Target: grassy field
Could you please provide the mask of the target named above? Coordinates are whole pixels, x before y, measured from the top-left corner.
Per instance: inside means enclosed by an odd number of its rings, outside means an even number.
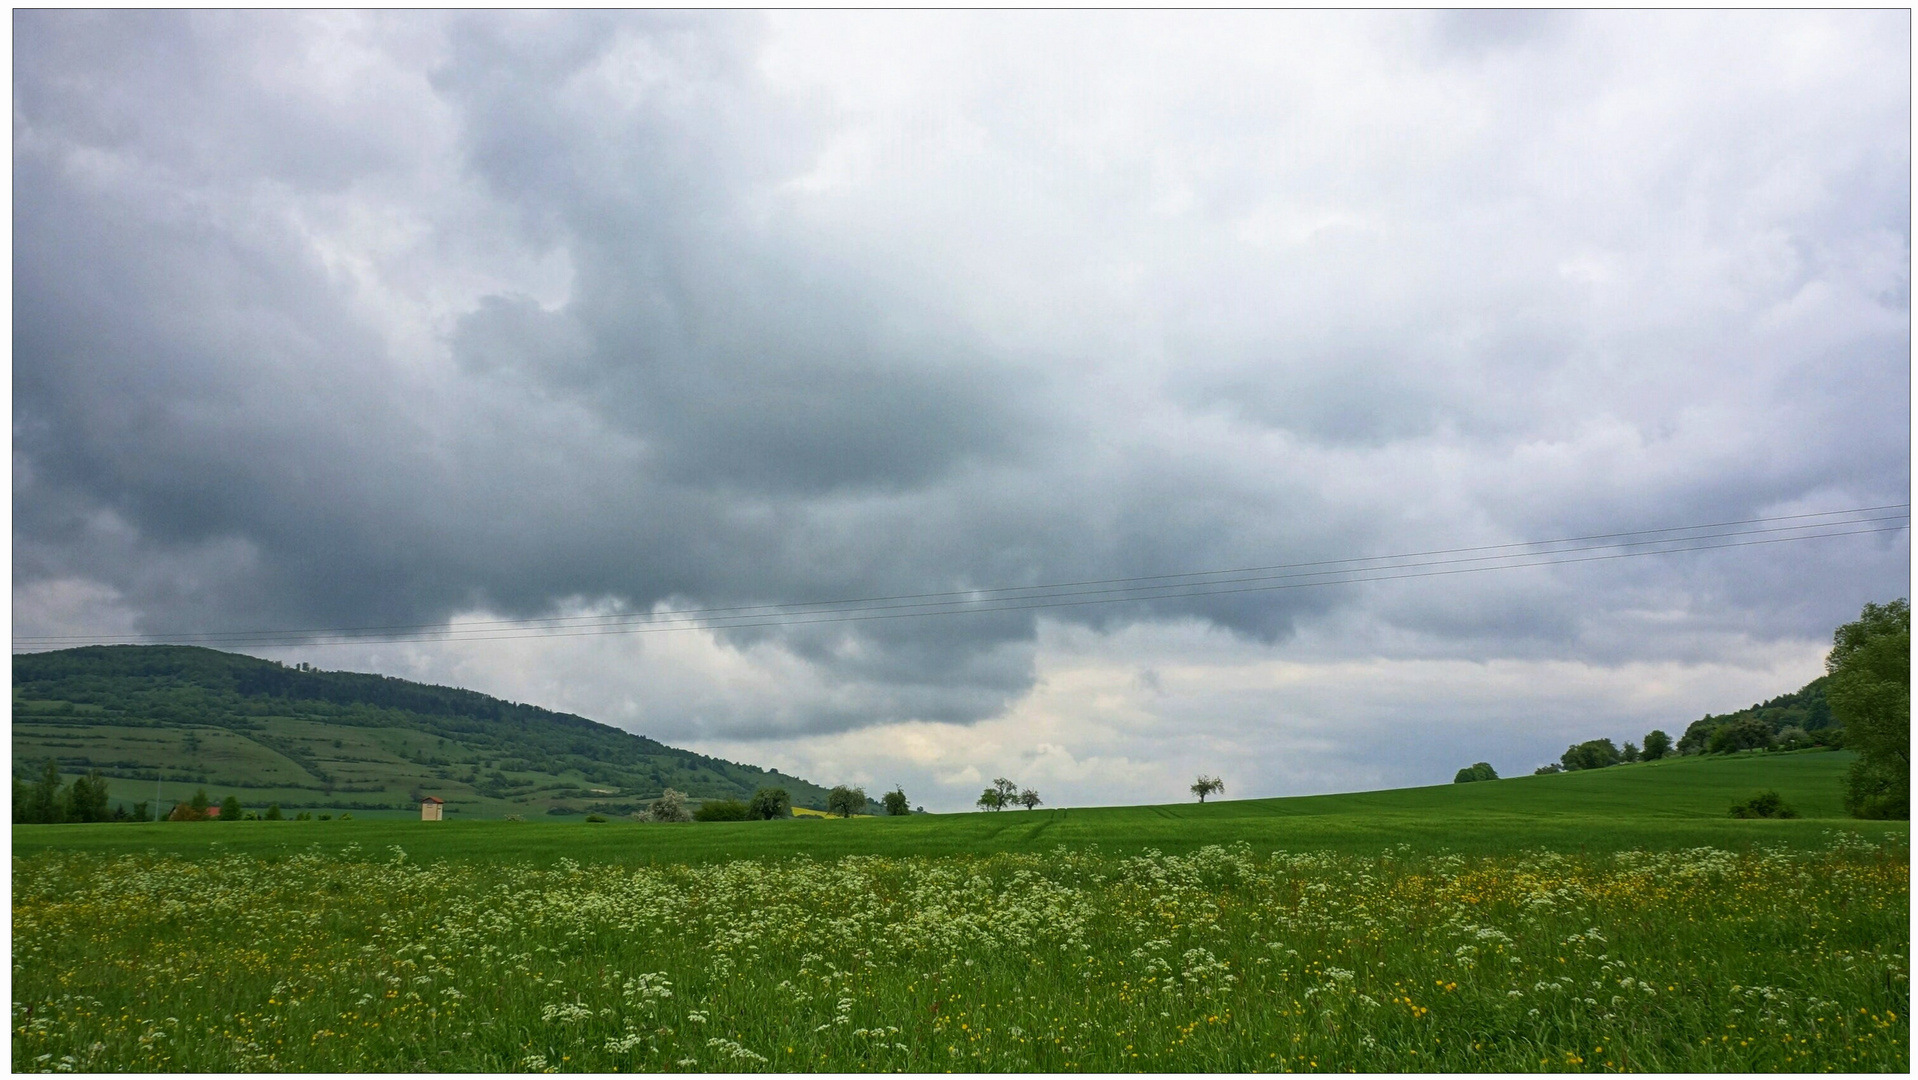
[[[1835,821],[1870,836],[1906,832],[1905,823],[1855,822],[1845,818],[1838,793],[1851,755],[1831,751],[1686,758],[1586,772],[1354,794],[1131,807],[1023,810],[990,813],[658,826],[616,820],[597,825],[571,820],[421,822],[414,818],[380,820],[15,827],[15,854],[52,850],[110,852],[154,851],[192,857],[238,852],[263,855],[401,844],[417,859],[550,864],[563,857],[586,863],[696,863],[794,855],[829,858],[852,854],[964,854],[1049,851],[1059,845],[1124,853],[1153,849],[1183,853],[1210,844],[1251,843],[1255,848],[1375,853],[1403,843],[1420,852],[1503,853],[1531,847],[1565,851],[1660,850],[1706,844],[1739,851],[1757,843],[1816,844]],[[1728,807],[1766,789],[1776,790],[1803,816],[1797,820],[1741,821],[1728,817]]]
[[[15,827],[13,1068],[47,1070],[1364,1071],[1908,1070],[1909,827],[1837,818],[1841,753],[1684,760],[1596,772],[1369,794],[1172,806],[730,824],[334,822]],[[1727,807],[1770,787],[1808,816],[1796,821],[1733,821]]]

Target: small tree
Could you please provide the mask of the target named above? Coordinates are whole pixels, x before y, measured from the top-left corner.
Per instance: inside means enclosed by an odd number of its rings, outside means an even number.
[[[229,795],[221,804],[221,820],[237,821],[242,818],[244,811],[240,801],[236,795]]]
[[[1200,774],[1190,789],[1197,796],[1202,805],[1208,795],[1223,792],[1224,786],[1222,779]]]
[[[273,821],[280,821],[284,820],[284,816],[279,804],[276,802],[270,804],[264,815],[264,820]]]
[[[188,805],[192,814],[191,820],[204,820],[208,817],[207,812],[211,805],[211,801],[204,788],[199,788],[189,801]]]
[[[1634,763],[1642,760],[1642,753],[1639,747],[1631,741],[1627,741],[1624,745],[1621,752],[1621,762],[1626,763]]]
[[[1000,777],[993,781],[994,788],[998,795],[1001,807],[1008,807],[1018,803],[1019,787],[1008,778]]]
[[[863,787],[850,787],[841,785],[836,787],[828,794],[827,807],[829,812],[838,814],[844,818],[848,818],[865,809],[868,799]]]
[[[910,813],[910,802],[903,792],[902,786],[896,785],[894,790],[886,793],[882,798],[882,803],[889,816],[904,816]]]
[[[996,788],[985,788],[975,805],[982,809],[995,811],[1003,809],[1005,804],[1003,794]]]
[[[109,793],[106,779],[98,769],[93,769],[86,776],[75,779],[60,799],[62,820],[72,822],[96,822],[108,820]]]
[[[1661,759],[1670,753],[1672,746],[1672,738],[1662,730],[1655,729],[1647,734],[1644,738],[1642,753],[1643,760],[1652,761]]]
[[[655,822],[678,823],[691,821],[691,814],[686,808],[686,797],[684,793],[668,787],[662,793],[660,797],[652,802],[648,809],[648,819]]]
[[[1028,810],[1032,810],[1038,805],[1042,805],[1042,799],[1034,789],[1026,788],[1019,793],[1018,802]]]
[[[41,776],[26,795],[28,815],[26,820],[30,823],[58,823],[62,818],[61,791],[62,783],[57,762],[54,758],[49,758]]]
[[[785,789],[774,787],[763,787],[755,791],[748,804],[749,818],[753,820],[774,820],[787,819],[792,816],[790,795]]]

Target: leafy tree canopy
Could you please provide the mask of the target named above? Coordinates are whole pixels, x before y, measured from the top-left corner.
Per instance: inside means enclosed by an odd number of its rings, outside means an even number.
[[[1908,601],[1902,598],[1883,605],[1867,603],[1859,619],[1838,627],[1826,665],[1830,684],[1827,691],[1833,714],[1847,728],[1846,745],[1860,754],[1847,780],[1846,807],[1855,816],[1873,818],[1909,818],[1909,697],[1910,665]]]

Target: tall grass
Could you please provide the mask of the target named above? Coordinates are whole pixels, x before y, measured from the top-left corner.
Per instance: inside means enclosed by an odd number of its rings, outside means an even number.
[[[14,859],[13,1067],[17,1070],[537,1070],[911,1071],[1908,1070],[1909,852],[1904,840],[1834,830],[1816,848],[1508,855],[1287,853],[1234,845],[1130,856],[1061,848],[1048,853],[759,860],[649,867],[418,862],[398,848],[265,858],[45,852]]]

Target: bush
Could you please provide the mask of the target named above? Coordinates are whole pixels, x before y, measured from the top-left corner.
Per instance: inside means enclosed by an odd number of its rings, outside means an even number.
[[[685,807],[686,797],[684,793],[668,787],[663,791],[661,796],[650,804],[647,813],[647,820],[664,823],[679,823],[692,821],[692,816]]]
[[[1484,762],[1479,762],[1467,768],[1459,770],[1455,776],[1454,783],[1464,783],[1497,780],[1498,776],[1492,766]]]
[[[596,814],[588,814],[584,820],[588,823],[605,823],[608,819],[602,815]]]
[[[769,787],[757,789],[748,804],[748,817],[754,820],[775,820],[788,819],[792,817],[790,794],[783,788]]]
[[[1781,796],[1774,791],[1765,791],[1744,803],[1735,805],[1730,810],[1731,817],[1743,819],[1766,818],[1797,818],[1797,812],[1782,800]]]
[[[695,820],[703,822],[732,821],[742,821],[749,820],[749,808],[746,803],[735,799],[710,800],[703,803],[693,815]]]
[[[1564,771],[1558,763],[1548,763],[1537,768],[1533,771],[1535,776],[1557,774]]]
[[[1610,738],[1589,741],[1572,746],[1561,756],[1560,764],[1565,771],[1576,771],[1609,767],[1620,763],[1622,755]]]

